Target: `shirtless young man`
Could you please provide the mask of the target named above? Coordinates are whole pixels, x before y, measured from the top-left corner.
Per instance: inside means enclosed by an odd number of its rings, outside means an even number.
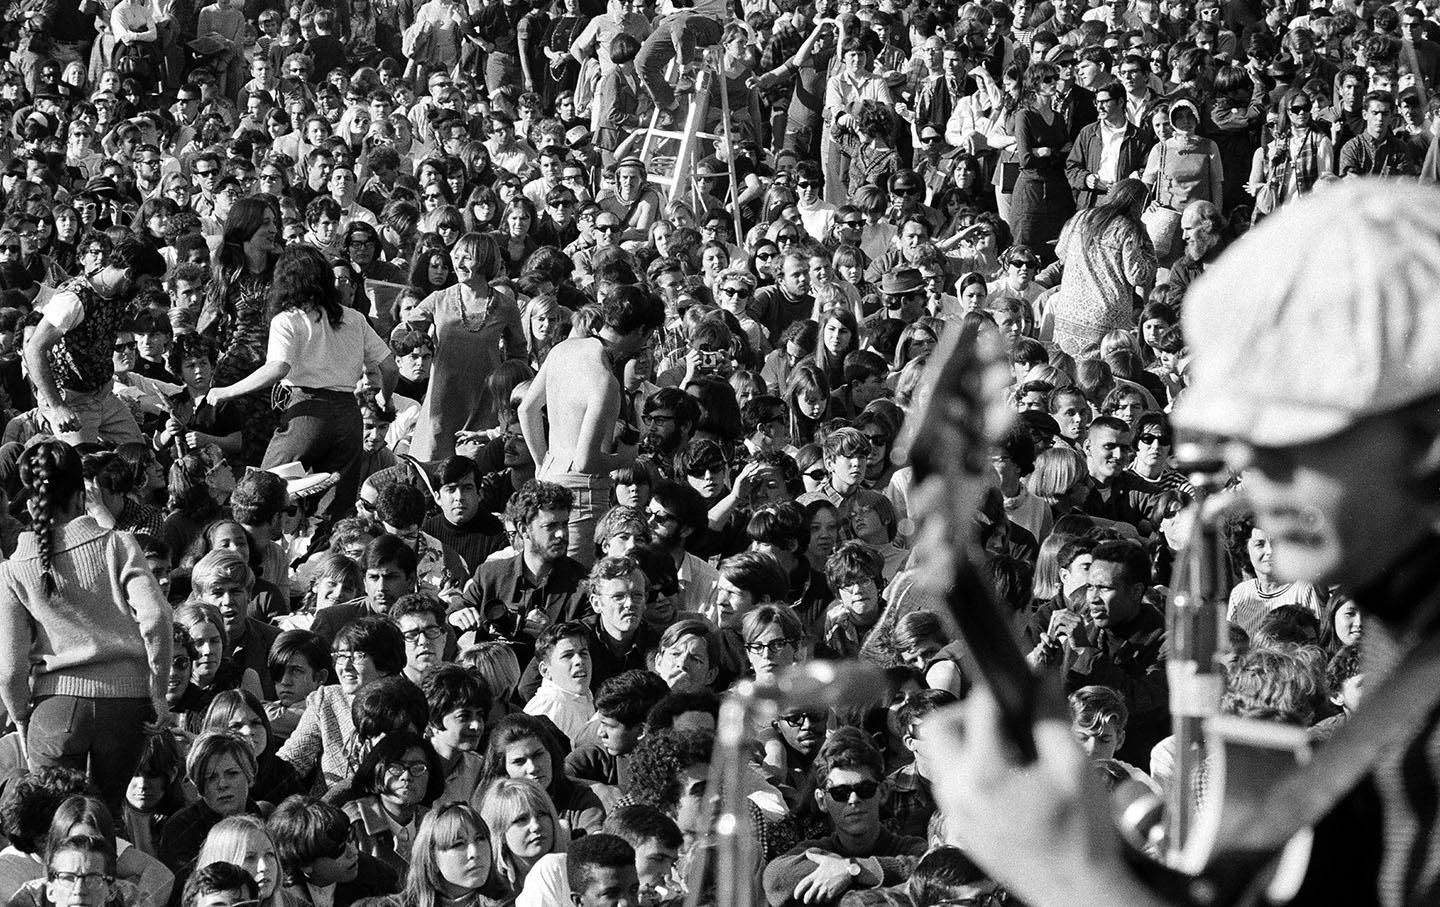
[[[594,561],[594,531],[596,519],[610,506],[610,471],[633,462],[636,452],[634,445],[618,445],[615,435],[622,395],[616,375],[626,362],[646,346],[653,332],[663,326],[664,308],[656,297],[637,287],[621,286],[600,294],[600,321],[595,336],[569,338],[550,351],[518,410],[521,430],[537,465],[537,478],[561,485],[573,492],[568,555],[588,566]]]

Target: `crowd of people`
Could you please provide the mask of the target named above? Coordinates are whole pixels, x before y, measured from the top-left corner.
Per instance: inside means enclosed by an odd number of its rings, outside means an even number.
[[[1203,356],[1233,324],[1180,315],[1253,225],[1371,175],[1435,182],[1440,24],[1419,6],[1276,0],[703,1],[493,0],[237,2],[7,0],[3,17],[0,332],[0,698],[11,733],[0,739],[0,899],[26,907],[469,907],[614,907],[714,901],[713,799],[738,797],[756,861],[744,878],[756,903],[915,907],[1000,903],[1012,881],[936,805],[945,763],[923,744],[931,716],[971,696],[977,670],[917,572],[915,473],[901,452],[927,394],[929,365],[954,333],[1005,358],[1009,381],[993,402],[1012,416],[987,453],[993,472],[974,518],[987,579],[1031,667],[1063,684],[1087,776],[1168,795],[1177,784],[1164,612],[1196,491],[1176,460],[1176,426]],[[1364,690],[1360,612],[1349,579],[1277,566],[1264,515],[1238,507],[1226,517],[1227,671],[1222,711],[1304,727],[1318,743],[1344,730]],[[772,682],[813,658],[871,661],[886,677],[870,708],[789,707],[752,733],[738,791],[707,789],[720,704],[743,681]],[[645,128],[680,123],[707,92],[700,148],[671,192],[669,161],[642,151]],[[1252,338],[1250,356],[1280,355],[1313,316]]]

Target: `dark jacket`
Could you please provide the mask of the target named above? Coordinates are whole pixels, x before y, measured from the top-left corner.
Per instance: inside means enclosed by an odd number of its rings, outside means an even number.
[[[336,884],[334,892],[333,907],[349,907],[359,901],[369,898],[377,898],[398,893],[401,881],[397,873],[379,860],[365,853],[359,853],[357,875],[352,881]],[[284,891],[302,903],[310,903],[311,897],[307,884],[297,879],[293,885],[288,880]]]
[[[1087,188],[1085,182],[1089,174],[1099,172],[1103,145],[1100,121],[1096,121],[1081,128],[1072,146],[1066,162],[1066,177],[1073,191],[1077,210],[1095,207],[1105,196],[1108,190]],[[1149,142],[1137,126],[1127,122],[1120,149],[1117,166],[1117,178],[1123,178],[1130,174],[1144,171]]]

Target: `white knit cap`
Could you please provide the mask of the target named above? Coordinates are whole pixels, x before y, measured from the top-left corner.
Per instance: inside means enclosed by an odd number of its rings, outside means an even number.
[[[1317,441],[1340,432],[1368,416],[1391,411],[1440,392],[1440,189],[1416,184],[1359,179],[1323,185],[1317,192],[1281,209],[1229,248],[1185,296],[1184,331],[1193,360],[1189,374],[1193,385],[1180,396],[1174,419],[1183,428],[1238,438],[1261,446],[1289,446]]]

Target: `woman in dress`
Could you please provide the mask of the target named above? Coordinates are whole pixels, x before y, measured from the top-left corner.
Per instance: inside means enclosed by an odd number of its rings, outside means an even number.
[[[468,232],[456,244],[451,256],[458,283],[425,298],[416,309],[432,322],[436,348],[428,391],[413,436],[410,454],[423,461],[437,461],[454,454],[456,432],[486,429],[496,426],[494,406],[478,376],[488,375],[499,363],[509,358],[525,358],[526,350],[518,305],[509,287],[491,284],[501,274],[502,258],[498,243],[491,236]]]
[[[1223,204],[1223,167],[1218,148],[1214,142],[1197,134],[1200,121],[1198,110],[1193,102],[1182,98],[1170,103],[1168,111],[1172,134],[1151,149],[1142,178],[1146,185],[1153,188],[1153,201],[1144,213],[1144,222],[1161,267],[1168,267],[1183,253],[1184,245],[1180,235],[1180,215],[1191,201],[1207,200],[1219,207]]]
[[[268,311],[266,301],[277,259],[281,251],[281,215],[277,200],[261,198],[247,198],[236,201],[228,212],[220,246],[215,250],[206,300],[198,318],[197,331],[209,337],[222,352],[215,369],[214,384],[219,387],[247,377],[264,363],[268,332]],[[238,399],[231,405],[238,409],[243,428],[240,462],[257,463],[276,426],[276,419],[267,393],[255,392]]]
[[[1027,245],[1046,261],[1055,259],[1052,244],[1058,237],[1065,222],[1075,210],[1074,198],[1065,176],[1065,163],[1069,137],[1065,119],[1057,108],[1058,88],[1058,69],[1051,63],[1036,63],[1028,69],[1025,76],[1027,90],[1032,96],[1031,103],[1022,108],[1015,120],[1016,149],[1019,157],[1019,170],[1012,197],[1008,221],[1015,242]]]
[[[1135,179],[1123,179],[1112,186],[1104,202],[1077,215],[1062,231],[1057,250],[1065,269],[1064,282],[1049,304],[1054,318],[1054,340],[1064,352],[1074,356],[1093,354],[1108,331],[1134,327],[1137,308],[1144,302],[1142,296],[1154,285],[1157,257],[1139,216],[1146,194],[1146,187]]]

